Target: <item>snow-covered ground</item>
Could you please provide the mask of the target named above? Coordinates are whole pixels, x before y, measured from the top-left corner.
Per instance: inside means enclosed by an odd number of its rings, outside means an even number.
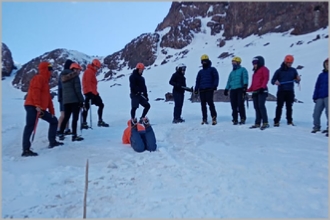
[[[312,94],[316,79],[322,68],[322,63],[328,56],[328,38],[323,37],[328,34],[328,28],[307,35],[295,36],[279,34],[268,34],[261,37],[251,36],[243,40],[234,39],[221,48],[215,47],[216,38],[201,34],[196,36],[194,42],[185,49],[191,50],[185,58],[146,70],[144,74],[149,92],[151,107],[148,115],[155,131],[158,147],[156,152],[135,153],[130,146],[121,144],[122,134],[130,117],[130,105],[128,79],[130,71],[126,70],[122,71],[126,76],[117,80],[99,83],[99,91],[105,104],[104,120],[111,125],[108,129],[96,127],[97,115],[96,107],[92,106],[93,130],[82,130],[82,136],[86,139],[79,143],[72,143],[70,139],[65,140],[65,145],[54,149],[48,149],[47,133],[48,125],[44,120],[39,122],[32,149],[39,153],[38,157],[21,158],[21,140],[25,122],[24,93],[12,87],[10,77],[2,81],[2,218],[81,218],[83,213],[83,200],[86,160],[89,159],[89,184],[87,204],[87,218],[155,218],[328,218],[328,167],[328,139],[321,133],[311,134],[313,109]],[[279,66],[286,54],[293,54],[295,58],[294,67],[301,65],[305,67],[298,72],[302,75],[301,90],[296,87],[296,97],[305,103],[299,104],[295,103],[293,112],[295,127],[286,125],[284,108],[281,127],[276,128],[272,126],[264,131],[247,129],[254,123],[254,110],[251,101],[247,110],[247,124],[234,126],[231,122],[231,108],[229,103],[216,103],[218,122],[217,126],[201,125],[201,112],[199,103],[191,103],[187,92],[183,109],[183,116],[187,122],[180,124],[172,124],[173,102],[153,101],[157,98],[164,98],[165,93],[173,88],[167,83],[177,64],[183,62],[188,66],[186,76],[188,86],[193,86],[200,63],[200,55],[207,53],[220,75],[220,84],[218,88],[224,88],[231,68],[231,57],[221,60],[217,58],[222,52],[229,52],[241,57],[243,61],[242,65],[248,69],[250,80],[252,75],[251,61],[254,56],[263,55],[272,75]],[[275,113],[276,102],[267,102],[269,121],[272,122]],[[269,83],[270,93],[275,94],[277,88]],[[326,117],[322,115],[322,129],[326,129]],[[307,44],[320,33],[321,39]],[[59,109],[56,96],[54,102],[57,114]],[[137,117],[143,112],[141,106],[137,111]],[[176,54],[179,50],[168,50],[170,54]],[[110,87],[114,82],[122,85]],[[303,41],[303,45],[295,45],[299,41]],[[159,63],[164,59],[160,59],[155,62]],[[248,47],[244,46],[253,43]]]

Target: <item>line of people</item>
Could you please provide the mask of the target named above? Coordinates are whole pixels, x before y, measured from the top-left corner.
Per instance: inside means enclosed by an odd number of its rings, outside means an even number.
[[[98,106],[98,126],[103,127],[109,127],[109,124],[105,123],[102,118],[104,105],[97,89],[97,84],[96,73],[101,67],[101,63],[98,59],[94,59],[87,67],[82,78],[82,87],[80,77],[81,65],[69,59],[64,63],[64,69],[59,76],[58,99],[61,115],[59,121],[57,120],[50,92],[49,83],[53,69],[49,62],[41,62],[38,67],[38,74],[31,79],[26,99],[24,104],[26,112],[26,124],[24,129],[22,145],[23,151],[21,156],[37,156],[39,155],[31,150],[31,142],[30,138],[32,133],[35,133],[37,124],[39,118],[46,121],[50,124],[48,132],[49,148],[65,144],[56,140],[57,135],[61,141],[65,139],[65,135],[72,135],[72,141],[82,141],[84,138],[77,135],[77,126],[80,113],[82,118],[81,129],[87,129],[91,127],[87,123],[87,117],[90,104]],[[69,120],[72,113],[72,119],[71,123],[72,133],[68,128]],[[82,95],[82,90],[84,95]]]
[[[38,154],[32,151],[30,137],[35,130],[39,118],[46,121],[50,124],[48,133],[49,149],[64,144],[56,140],[56,134],[60,140],[64,140],[65,135],[72,134],[72,141],[80,141],[84,139],[77,135],[77,124],[80,112],[82,118],[81,129],[92,128],[87,123],[87,115],[91,104],[98,106],[98,127],[110,127],[103,120],[103,114],[104,104],[97,89],[96,73],[101,67],[101,62],[96,58],[87,67],[82,78],[82,87],[79,77],[81,69],[80,65],[70,60],[66,60],[64,68],[59,77],[58,98],[61,114],[60,121],[57,120],[50,92],[49,82],[53,69],[51,64],[47,62],[41,62],[38,67],[40,73],[35,75],[30,82],[28,93],[24,104],[26,112],[26,124],[24,129],[22,142],[23,150],[22,156],[37,156]],[[265,65],[265,59],[261,56],[255,56],[252,61],[253,69],[252,82],[248,89],[248,83],[249,79],[247,69],[241,66],[241,57],[233,57],[232,62],[233,69],[229,75],[224,92],[225,97],[229,95],[232,109],[232,121],[234,125],[246,123],[246,113],[244,103],[246,93],[251,92],[255,111],[255,123],[250,128],[257,128],[264,129],[269,127],[267,111],[265,103],[268,95],[269,70]],[[185,121],[181,116],[184,99],[184,92],[189,91],[199,95],[202,113],[202,124],[208,124],[207,105],[210,111],[213,125],[217,125],[217,113],[213,98],[219,84],[219,73],[205,53],[201,58],[202,69],[200,69],[196,77],[195,87],[187,88],[185,74],[187,68],[185,64],[180,64],[176,67],[176,71],[169,80],[169,84],[173,86],[173,95],[175,104],[172,123],[181,123]],[[274,120],[274,126],[279,127],[283,107],[285,102],[287,125],[293,125],[292,108],[294,100],[294,83],[300,83],[301,78],[292,64],[294,60],[292,55],[287,55],[278,70],[276,70],[271,80],[271,84],[278,85],[276,114]],[[151,107],[149,101],[147,88],[143,74],[145,67],[143,63],[138,63],[129,78],[131,106],[131,117],[130,122],[131,128],[137,128],[138,124],[143,124],[145,128],[151,126],[146,116]],[[321,130],[320,118],[324,108],[328,119],[328,58],[323,63],[324,70],[319,75],[316,82],[313,97],[315,104],[313,116],[313,133]],[[135,117],[139,105],[143,106],[142,114],[139,120]],[[68,131],[68,124],[71,113],[73,117],[71,124],[72,132]],[[132,147],[135,151],[141,151],[142,147]],[[145,147],[144,149],[157,149],[155,148]],[[142,141],[129,141],[135,143]],[[328,128],[324,131],[328,134]],[[238,123],[238,116],[241,117]]]
[[[269,124],[267,110],[265,103],[268,96],[268,85],[270,78],[269,70],[265,65],[265,59],[261,56],[255,56],[252,61],[253,70],[251,86],[248,89],[249,77],[247,69],[241,65],[242,59],[236,56],[232,60],[232,66],[233,68],[228,77],[224,93],[225,97],[229,95],[232,111],[232,119],[233,125],[241,124],[245,124],[246,120],[246,112],[244,102],[248,97],[247,93],[252,93],[252,98],[255,111],[255,119],[254,124],[250,128],[259,128],[262,130],[269,128]],[[185,120],[181,117],[185,91],[189,91],[198,94],[201,102],[202,116],[202,124],[208,124],[206,104],[209,105],[213,125],[217,124],[216,118],[217,114],[213,101],[214,91],[218,88],[219,78],[217,70],[212,66],[208,56],[205,54],[201,56],[202,69],[198,73],[196,78],[195,89],[186,86],[186,81],[185,74],[187,67],[185,64],[180,64],[176,67],[176,71],[169,80],[169,84],[173,86],[172,92],[174,100],[173,124],[185,122]],[[294,60],[293,55],[287,55],[271,79],[271,84],[278,86],[276,111],[274,121],[274,127],[279,127],[281,119],[283,106],[286,105],[286,119],[288,125],[294,125],[292,116],[293,112],[292,107],[295,99],[294,84],[300,84],[301,78],[296,69],[292,67]],[[323,63],[323,71],[318,77],[314,90],[313,99],[315,103],[315,107],[313,115],[313,128],[312,133],[320,131],[321,127],[320,118],[324,109],[328,120],[328,58]],[[328,121],[327,122],[327,128],[323,131],[328,137]],[[237,120],[240,116],[240,121]]]

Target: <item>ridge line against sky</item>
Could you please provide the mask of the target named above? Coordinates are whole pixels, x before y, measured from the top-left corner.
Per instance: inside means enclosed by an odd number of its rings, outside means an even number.
[[[91,56],[105,56],[110,55],[122,49],[130,42],[144,33],[154,33],[159,23],[161,23],[168,13],[170,9],[172,2],[168,1],[160,2],[84,2],[71,1],[73,2],[2,2],[2,43],[6,44],[10,50],[14,61],[23,64],[47,52],[60,48],[64,48],[70,50],[75,50]]]

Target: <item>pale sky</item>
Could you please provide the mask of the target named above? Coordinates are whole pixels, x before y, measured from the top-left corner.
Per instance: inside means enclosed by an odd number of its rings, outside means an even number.
[[[75,50],[90,55],[106,56],[123,49],[130,41],[144,33],[153,33],[159,23],[161,23],[169,11],[172,2],[166,2],[2,2],[2,42],[8,46],[12,53],[14,61],[23,64],[47,52],[60,48]]]

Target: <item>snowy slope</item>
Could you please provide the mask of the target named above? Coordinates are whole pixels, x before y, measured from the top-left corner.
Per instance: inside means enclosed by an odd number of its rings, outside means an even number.
[[[307,45],[318,34],[323,37],[328,34],[328,29],[300,36],[294,36],[279,34],[269,34],[261,37],[251,36],[245,39],[234,39],[221,48],[215,47],[216,37],[198,34],[190,46],[181,50],[168,50],[168,55],[178,53],[185,49],[190,49],[185,58],[173,62],[175,58],[167,64],[157,66],[145,71],[144,75],[149,92],[151,108],[148,114],[156,134],[158,148],[156,152],[135,153],[130,146],[121,144],[121,137],[130,116],[130,105],[128,79],[130,71],[126,69],[119,73],[126,76],[113,81],[99,83],[99,91],[105,104],[104,120],[110,124],[110,128],[100,128],[96,126],[97,116],[97,107],[92,106],[93,130],[83,130],[82,135],[85,139],[82,143],[72,143],[68,137],[64,146],[50,150],[46,148],[48,144],[47,135],[48,123],[40,121],[33,148],[40,156],[33,158],[21,158],[21,140],[25,118],[22,93],[12,87],[9,79],[2,82],[2,186],[2,218],[82,218],[85,163],[89,158],[89,184],[87,206],[87,218],[146,218],[150,217],[169,218],[328,218],[328,139],[322,134],[311,134],[313,105],[311,98],[315,81],[322,68],[322,63],[328,56],[328,38],[322,38]],[[279,66],[286,54],[293,54],[295,58],[294,66],[301,65],[305,67],[298,72],[302,75],[301,90],[296,87],[296,96],[304,104],[294,104],[294,121],[297,126],[293,127],[287,126],[283,116],[281,128],[271,127],[264,131],[247,129],[254,121],[254,112],[251,101],[247,114],[247,125],[233,126],[231,122],[231,109],[229,103],[215,103],[218,114],[218,126],[200,125],[201,117],[200,103],[189,103],[187,92],[183,109],[183,116],[187,121],[182,124],[172,124],[173,102],[153,101],[157,98],[164,98],[165,93],[172,89],[168,82],[176,64],[184,62],[188,67],[186,75],[188,86],[193,86],[200,64],[200,55],[207,53],[220,74],[220,88],[224,88],[231,68],[231,58],[221,59],[216,58],[223,52],[229,52],[242,58],[244,67],[251,70],[251,61],[254,56],[263,55],[272,75]],[[275,115],[275,102],[266,102],[270,123]],[[269,84],[270,93],[275,94],[277,88]],[[322,128],[326,128],[326,117],[322,115]],[[137,111],[137,117],[143,112],[141,106]],[[110,87],[114,82],[122,85]],[[58,102],[54,99],[57,114]],[[303,41],[303,45],[295,45],[299,41]],[[163,59],[159,58],[156,63],[160,63]],[[253,72],[249,71],[250,79]],[[251,43],[249,47],[244,46]]]

